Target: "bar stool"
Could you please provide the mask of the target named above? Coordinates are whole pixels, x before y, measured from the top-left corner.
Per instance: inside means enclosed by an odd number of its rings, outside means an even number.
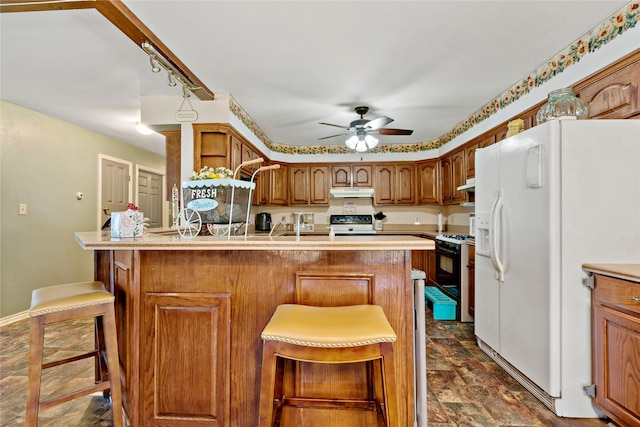
[[[103,283],[94,281],[65,284],[33,290],[30,311],[30,347],[25,426],[33,427],[37,425],[39,410],[51,407],[94,392],[103,391],[107,397],[110,390],[112,402],[113,423],[115,427],[122,427],[122,409],[119,366],[114,308],[114,296],[106,290]],[[43,364],[45,326],[50,324],[84,318],[95,317],[95,339],[97,348],[87,353]],[[41,370],[58,366],[91,357],[96,357],[96,383],[92,386],[42,402],[40,402]]]
[[[375,385],[382,384],[381,393],[374,393],[375,397],[382,396],[382,402],[375,401],[377,414],[381,413],[388,427],[398,427],[397,396],[393,349],[396,336],[380,306],[374,305],[359,305],[335,307],[319,307],[294,304],[279,305],[262,333],[263,345],[259,421],[259,427],[278,425],[282,407],[288,404],[288,400],[295,401],[296,405],[302,402],[309,406],[327,407],[332,405],[345,408],[345,400],[335,401],[282,396],[282,361],[277,358],[308,362],[335,364],[374,361],[381,376],[380,380],[374,380]]]

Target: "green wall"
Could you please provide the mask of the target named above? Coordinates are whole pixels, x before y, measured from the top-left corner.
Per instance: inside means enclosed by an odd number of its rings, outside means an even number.
[[[98,158],[100,154],[133,162],[133,174],[137,163],[157,170],[165,170],[165,158],[158,155],[76,126],[0,100],[0,318],[28,310],[32,289],[55,284],[93,279],[93,252],[82,250],[74,238],[74,232],[95,230],[97,220]],[[17,215],[20,202],[28,205],[28,215]],[[79,191],[85,195],[79,202],[74,195]],[[133,182],[134,191],[138,183]]]

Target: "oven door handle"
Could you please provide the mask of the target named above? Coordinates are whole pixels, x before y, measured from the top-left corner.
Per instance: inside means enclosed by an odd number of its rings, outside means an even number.
[[[442,253],[455,256],[459,254],[459,251],[441,247],[436,247],[436,252],[438,253]]]

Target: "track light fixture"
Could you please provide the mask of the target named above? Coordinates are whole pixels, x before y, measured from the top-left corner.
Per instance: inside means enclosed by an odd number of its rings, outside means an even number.
[[[167,60],[148,42],[143,42],[141,45],[142,49],[150,56],[150,63],[152,68],[152,72],[156,73],[161,71],[161,66],[168,74],[168,82],[169,86],[176,86],[177,82],[181,82],[182,86],[190,91],[192,91],[200,88],[193,83],[178,70]]]
[[[177,83],[172,71],[168,71],[167,73],[168,77],[168,85],[172,87],[176,86]]]
[[[157,57],[154,55],[150,55],[150,61],[152,72],[157,73],[161,71],[161,69],[159,65],[158,64]]]

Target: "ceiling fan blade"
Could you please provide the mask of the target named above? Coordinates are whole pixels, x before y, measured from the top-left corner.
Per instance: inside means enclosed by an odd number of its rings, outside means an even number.
[[[338,125],[329,123],[321,122],[319,124],[331,126],[340,128],[344,129],[348,129],[348,127],[346,126]]]
[[[366,123],[364,126],[365,129],[373,129],[371,130],[379,129],[385,126],[395,120],[388,117],[384,116],[372,120]]]
[[[413,130],[401,129],[383,128],[378,130],[379,135],[411,135],[413,132]]]
[[[340,133],[342,134],[337,134],[333,135],[320,138],[317,140],[322,140],[332,138],[339,136],[348,135],[348,133]]]

